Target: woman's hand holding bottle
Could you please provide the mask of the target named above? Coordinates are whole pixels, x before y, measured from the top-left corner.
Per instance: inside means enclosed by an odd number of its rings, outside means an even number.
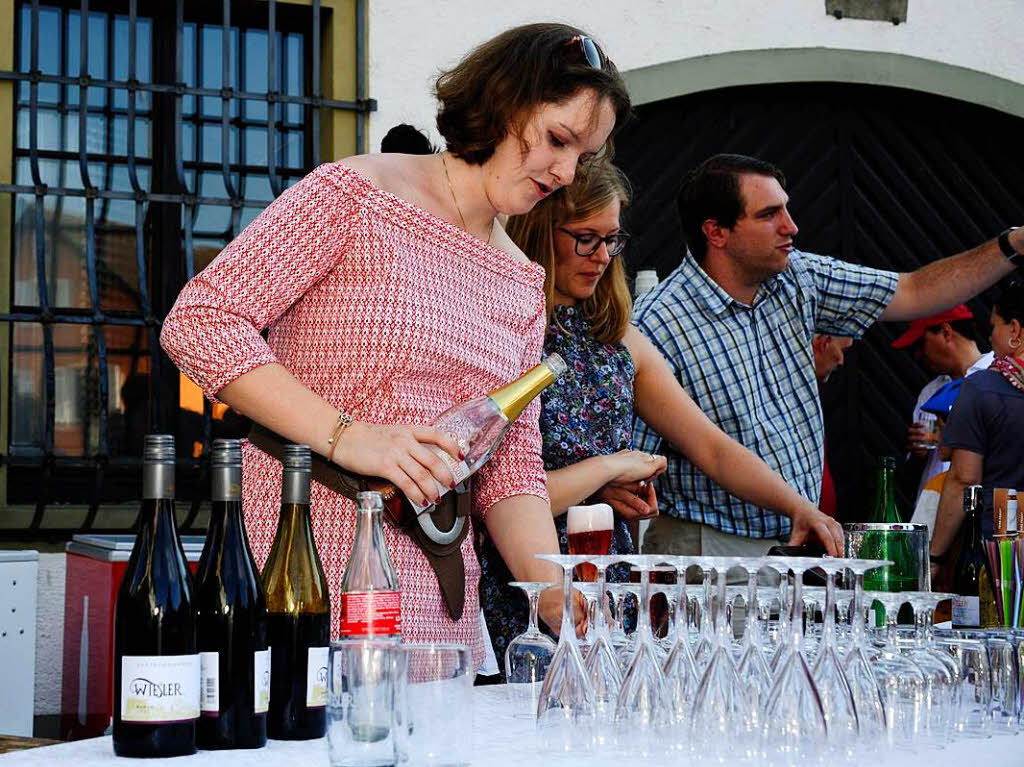
[[[391,482],[412,502],[421,505],[435,503],[438,499],[438,490],[435,481],[443,487],[454,488],[454,476],[443,459],[428,446],[436,446],[449,455],[454,463],[458,463],[463,457],[461,448],[452,436],[433,426],[395,425],[383,425],[354,421],[340,436],[333,458],[335,463],[355,473],[383,478]]]

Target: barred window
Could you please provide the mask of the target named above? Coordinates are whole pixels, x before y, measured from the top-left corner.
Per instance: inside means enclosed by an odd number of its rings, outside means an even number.
[[[138,496],[142,437],[147,432],[173,432],[178,446],[177,496],[186,501],[185,529],[195,527],[208,481],[207,457],[213,437],[243,435],[248,424],[221,406],[213,407],[158,349],[159,326],[184,282],[203,267],[275,197],[321,162],[321,127],[336,109],[354,116],[356,144],[340,154],[362,150],[362,118],[375,104],[362,95],[363,2],[354,4],[355,45],[348,46],[355,73],[355,100],[324,99],[320,68],[323,40],[332,33],[332,14],[353,13],[352,3],[286,3],[273,0],[143,3],[132,0],[34,1],[15,4],[15,67],[0,76],[15,88],[13,128],[13,184],[0,184],[0,204],[9,205],[10,251],[0,258],[0,278],[10,274],[10,307],[0,306],[0,331],[10,336],[3,364],[8,430],[0,437],[6,484],[0,528],[20,528],[30,537],[44,530],[124,529],[132,520],[132,511],[100,515],[110,504],[129,504]]]

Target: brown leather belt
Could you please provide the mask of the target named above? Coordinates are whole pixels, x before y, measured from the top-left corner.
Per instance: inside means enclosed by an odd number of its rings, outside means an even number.
[[[417,517],[396,487],[385,480],[353,474],[328,461],[317,453],[312,453],[312,479],[335,492],[355,501],[357,492],[374,491],[381,493],[384,504],[384,518],[396,529],[408,535],[422,552],[434,571],[449,615],[457,622],[462,616],[465,598],[465,567],[461,552],[461,545],[469,530],[468,518],[471,511],[471,477],[459,491],[446,493],[433,511],[429,513],[435,528],[440,531],[453,531],[462,519],[461,528],[453,541],[441,544],[431,539],[417,521]],[[250,443],[280,462],[287,441],[264,427],[254,424],[248,436]]]

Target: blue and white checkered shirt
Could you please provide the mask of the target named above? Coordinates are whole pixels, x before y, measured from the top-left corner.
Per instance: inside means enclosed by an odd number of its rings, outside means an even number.
[[[895,294],[899,275],[817,255],[793,251],[787,269],[761,284],[751,307],[734,300],[704,272],[688,252],[677,269],[636,304],[633,321],[661,352],[684,388],[706,415],[730,436],[749,448],[805,497],[817,504],[822,478],[823,421],[813,362],[812,337],[815,332],[858,338],[878,319]],[[677,518],[703,523],[724,532],[754,538],[785,538],[790,532],[789,518],[734,498],[671,447],[643,421],[635,419],[633,439],[636,449],[664,453],[669,465],[659,484],[661,511]]]

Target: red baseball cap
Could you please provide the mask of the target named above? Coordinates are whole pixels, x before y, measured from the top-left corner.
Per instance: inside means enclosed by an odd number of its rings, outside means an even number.
[[[958,304],[950,309],[928,317],[915,319],[908,326],[905,332],[893,341],[890,347],[900,349],[910,347],[922,337],[926,329],[950,322],[959,320],[972,319],[974,315],[965,304]]]

